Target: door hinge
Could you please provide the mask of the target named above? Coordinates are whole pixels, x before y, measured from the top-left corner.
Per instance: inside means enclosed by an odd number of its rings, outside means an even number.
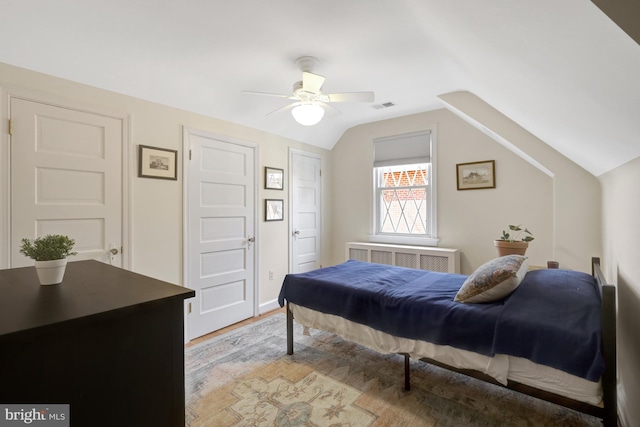
[[[13,135],[13,122],[10,118],[8,121],[8,133],[9,135]]]
[[[192,158],[192,151],[190,148],[189,153],[189,160],[193,159]]]
[[[319,172],[320,177],[322,177],[322,169],[320,169]]]
[[[192,303],[188,303],[188,314],[191,314],[192,310]]]

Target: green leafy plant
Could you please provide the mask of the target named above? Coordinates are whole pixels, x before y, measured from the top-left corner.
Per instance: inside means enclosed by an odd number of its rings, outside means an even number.
[[[32,241],[26,238],[22,238],[22,243],[20,249],[20,253],[37,261],[43,261],[63,259],[69,256],[75,255],[78,253],[72,251],[75,241],[67,236],[61,235],[45,235],[47,236],[37,238]]]
[[[510,242],[514,242],[519,240],[525,242],[529,242],[535,239],[532,234],[527,228],[522,229],[520,225],[508,225],[509,231],[503,229],[502,236],[498,240]],[[514,235],[511,235],[510,232],[514,232]],[[525,235],[520,238],[523,234]]]

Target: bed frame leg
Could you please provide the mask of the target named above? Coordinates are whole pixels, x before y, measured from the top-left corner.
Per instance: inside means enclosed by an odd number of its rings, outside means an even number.
[[[603,398],[604,407],[603,422],[604,427],[617,427],[617,365],[616,342],[616,303],[615,288],[608,286],[602,288],[603,308],[602,332],[603,348],[603,355],[605,362],[605,370],[602,376]]]
[[[289,306],[289,302],[287,300],[286,309],[286,314],[287,336],[287,355],[293,355],[293,315],[291,311]]]
[[[405,389],[406,391],[410,391],[410,358],[409,354],[404,353],[404,360],[405,380]]]

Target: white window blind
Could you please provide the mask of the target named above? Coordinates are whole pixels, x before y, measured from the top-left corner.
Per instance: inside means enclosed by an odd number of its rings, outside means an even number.
[[[414,164],[429,163],[431,159],[430,131],[419,132],[406,134],[374,139],[374,167],[391,166]]]

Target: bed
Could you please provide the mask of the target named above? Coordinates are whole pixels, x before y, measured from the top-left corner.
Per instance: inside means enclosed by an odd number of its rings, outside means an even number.
[[[602,418],[605,426],[615,426],[617,422],[615,326],[615,287],[606,283],[601,272],[599,258],[592,258],[592,274],[556,269],[528,270],[526,257],[501,257],[485,264],[469,276],[412,269],[350,260],[342,264],[285,277],[279,297],[280,306],[287,306],[287,354],[293,354],[293,319],[305,327],[334,333],[344,338],[383,353],[399,353],[405,356],[405,388],[410,389],[410,358],[414,358]]]

